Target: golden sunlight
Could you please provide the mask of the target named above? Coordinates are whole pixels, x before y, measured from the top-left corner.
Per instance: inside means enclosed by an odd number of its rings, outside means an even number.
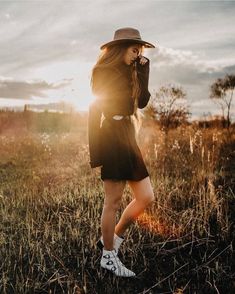
[[[169,226],[169,224],[165,223],[161,219],[161,221],[152,215],[149,214],[145,212],[137,218],[137,223],[142,227],[148,231],[152,233],[167,237],[171,236],[175,236],[175,237],[179,236],[180,232],[180,228],[176,228],[175,226]]]
[[[47,65],[39,68],[30,73],[32,79],[42,79],[49,83],[58,84],[66,82],[68,83],[63,87],[51,90],[47,90],[46,94],[48,98],[44,98],[45,103],[63,101],[66,103],[70,104],[77,110],[85,111],[88,110],[89,104],[94,98],[91,91],[90,86],[90,79],[93,63],[89,63],[80,61],[75,62],[67,61],[59,62],[52,64]],[[35,102],[38,100],[35,96]]]

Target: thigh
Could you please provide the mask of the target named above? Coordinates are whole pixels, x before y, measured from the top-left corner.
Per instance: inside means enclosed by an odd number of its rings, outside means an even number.
[[[126,183],[126,181],[124,180],[117,181],[106,179],[108,180],[104,180],[104,188],[106,201],[107,199],[114,200],[119,200],[122,196]]]
[[[128,180],[128,183],[134,195],[134,197],[138,200],[143,201],[147,200],[154,199],[154,194],[152,184],[151,184],[149,176],[139,181],[134,181]]]

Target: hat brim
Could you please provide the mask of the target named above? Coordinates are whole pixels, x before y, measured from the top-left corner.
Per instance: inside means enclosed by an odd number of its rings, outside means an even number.
[[[136,43],[141,44],[146,48],[155,48],[155,45],[152,44],[146,41],[137,39],[121,39],[117,40],[114,40],[106,43],[101,46],[100,49],[102,50],[107,47],[117,44],[122,43],[127,43],[125,42],[132,43]]]

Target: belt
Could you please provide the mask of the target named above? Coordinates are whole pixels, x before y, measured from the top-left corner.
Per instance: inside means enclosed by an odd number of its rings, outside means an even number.
[[[116,115],[112,116],[112,119],[116,120],[129,119],[130,119],[130,115],[125,115],[127,116],[121,115]]]

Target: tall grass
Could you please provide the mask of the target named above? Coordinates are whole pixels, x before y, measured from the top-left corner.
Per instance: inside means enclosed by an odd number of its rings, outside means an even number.
[[[74,132],[33,132],[26,129],[20,133],[12,130],[8,133],[3,133],[0,137],[0,252],[1,262],[0,293],[209,293],[233,293],[234,263],[233,225],[234,211],[234,185],[233,176],[235,135],[220,129],[201,129],[192,125],[164,133],[157,127],[143,127],[139,137],[139,144],[149,171],[156,199],[154,205],[145,211],[127,232],[125,244],[121,248],[120,258],[138,274],[136,279],[117,278],[99,268],[100,253],[96,247],[96,242],[100,236],[100,222],[104,193],[99,169],[90,169],[87,138],[84,134],[84,129]],[[119,215],[132,197],[130,189],[126,186]]]

